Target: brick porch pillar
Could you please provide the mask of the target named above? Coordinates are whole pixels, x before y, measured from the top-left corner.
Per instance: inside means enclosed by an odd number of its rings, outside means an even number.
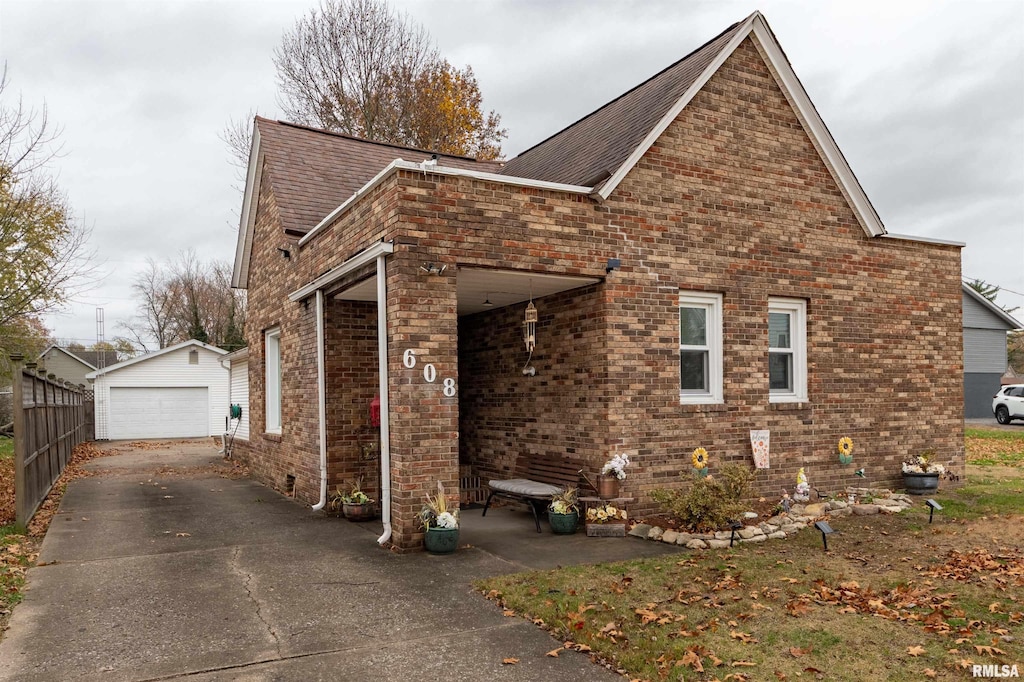
[[[388,259],[387,270],[388,363],[389,373],[392,515],[392,543],[402,551],[421,547],[424,531],[418,519],[426,494],[435,492],[438,480],[443,483],[446,493],[458,500],[458,384],[456,275],[453,263],[443,274],[433,275],[423,271],[420,266],[432,259],[414,250],[400,249]],[[410,354],[415,356],[415,366],[408,368]]]

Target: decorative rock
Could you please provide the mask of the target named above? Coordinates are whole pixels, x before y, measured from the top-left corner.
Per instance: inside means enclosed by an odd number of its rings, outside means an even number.
[[[848,503],[844,501],[840,500],[832,500],[829,504],[830,509],[843,509],[847,507]]]
[[[686,543],[686,547],[690,549],[705,549],[709,546],[702,540],[694,538],[690,540]]]
[[[762,523],[757,526],[766,534],[770,534],[779,530],[779,526],[768,523]]]
[[[716,539],[706,540],[705,542],[709,548],[714,549],[723,549],[729,547],[729,540]]]
[[[762,534],[760,535],[756,535],[748,538],[742,539],[742,542],[754,543],[766,541],[768,537]]]
[[[786,537],[786,533],[781,531],[776,531],[765,536],[770,539],[783,539]]]
[[[679,533],[675,543],[678,545],[685,546],[687,542],[695,538],[691,534]]]
[[[750,539],[754,537],[759,536],[763,537],[764,535],[763,531],[759,528],[755,526],[749,526],[751,527],[746,527],[737,531],[738,536],[743,539]]]
[[[834,517],[842,517],[849,516],[853,514],[853,509],[849,507],[846,508],[831,510],[827,512],[827,516]]]
[[[879,506],[879,509],[882,514],[891,515],[900,513],[903,509],[903,507],[883,506]]]
[[[782,514],[773,516],[766,521],[766,523],[778,526],[782,525],[789,522],[789,515],[785,514]]]
[[[780,527],[780,531],[787,535],[792,534],[797,532],[804,527],[801,523],[800,525],[794,524],[785,524]]]
[[[630,530],[628,534],[631,536],[638,537],[644,539],[648,538],[648,534],[652,527],[647,524],[638,524]]]
[[[731,531],[719,531],[715,533],[714,538],[716,540],[729,540],[731,536]]]
[[[664,532],[660,527],[652,527],[648,533],[647,538],[649,540],[660,540]]]
[[[704,540],[714,539],[714,534],[710,533],[706,533],[704,534],[693,534],[693,538]]]
[[[800,504],[795,504],[789,508],[789,512],[790,516],[801,516],[805,513],[804,510],[804,505]]]
[[[679,533],[676,531],[670,529],[665,531],[661,537],[661,541],[667,543],[675,543],[678,537]]]
[[[827,503],[818,503],[814,504],[806,505],[804,512],[805,515],[813,517],[818,517],[824,515],[828,509]]]
[[[890,498],[877,498],[873,501],[876,505],[890,507],[900,507],[901,505],[900,501]]]
[[[758,518],[758,514],[754,512],[744,512],[741,517],[745,520],[751,520],[756,519]]]

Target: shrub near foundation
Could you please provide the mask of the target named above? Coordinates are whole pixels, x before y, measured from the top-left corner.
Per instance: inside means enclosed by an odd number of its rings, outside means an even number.
[[[726,528],[729,521],[738,518],[744,510],[742,502],[748,495],[753,473],[745,467],[731,464],[723,466],[718,476],[694,477],[689,488],[682,490],[655,489],[651,494],[653,499],[663,507],[667,513],[678,519],[683,526],[693,531],[714,531]]]

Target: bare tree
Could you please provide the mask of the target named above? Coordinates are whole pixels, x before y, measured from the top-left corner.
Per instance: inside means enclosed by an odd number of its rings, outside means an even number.
[[[230,288],[230,266],[225,262],[202,263],[193,250],[180,253],[178,260],[162,265],[151,260],[147,261],[147,268],[137,276],[133,288],[139,302],[136,316],[120,326],[134,342],[144,347],[154,341],[160,349],[189,339],[195,339],[230,350],[244,346],[245,298],[244,292]]]
[[[37,112],[24,106],[20,98],[10,105],[4,99],[8,85],[6,66],[0,73],[0,330],[25,316],[33,316],[57,309],[93,284],[92,254],[87,248],[89,231],[73,219],[67,200],[46,170],[59,150],[56,144],[58,134],[49,124],[45,108]]]

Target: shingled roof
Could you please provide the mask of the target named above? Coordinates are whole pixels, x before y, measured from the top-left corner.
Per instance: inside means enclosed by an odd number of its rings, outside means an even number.
[[[284,230],[295,235],[305,234],[340,204],[350,197],[397,157],[409,161],[422,161],[430,158],[432,152],[370,141],[346,135],[256,116],[256,124],[259,135],[259,150],[265,160]],[[501,166],[496,162],[482,162],[466,157],[439,155],[438,163],[448,166],[494,172]]]
[[[605,105],[507,162],[499,173],[545,181],[591,186],[615,172],[729,43],[738,30],[748,27],[747,22],[737,22],[711,40],[657,74]]]

